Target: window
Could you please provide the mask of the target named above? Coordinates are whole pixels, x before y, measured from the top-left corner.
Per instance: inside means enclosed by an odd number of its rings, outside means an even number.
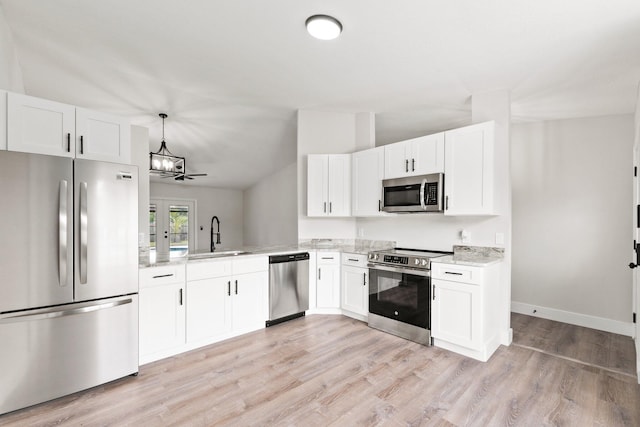
[[[152,262],[156,260],[167,260],[171,258],[180,257],[184,256],[195,249],[195,226],[194,216],[195,212],[195,201],[189,200],[184,200],[152,199],[150,202],[149,219],[150,249],[150,259]]]

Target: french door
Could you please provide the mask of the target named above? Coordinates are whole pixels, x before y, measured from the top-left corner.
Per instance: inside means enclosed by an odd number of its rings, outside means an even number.
[[[172,258],[184,256],[195,249],[195,200],[151,199],[149,212],[150,260],[168,260]]]

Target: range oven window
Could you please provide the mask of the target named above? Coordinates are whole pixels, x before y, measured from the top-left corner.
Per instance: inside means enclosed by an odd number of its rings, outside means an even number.
[[[410,273],[389,271],[369,268],[369,311],[375,314],[423,328],[430,329],[430,277]]]

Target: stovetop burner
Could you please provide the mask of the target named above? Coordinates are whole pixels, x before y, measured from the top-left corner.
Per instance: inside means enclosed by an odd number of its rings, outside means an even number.
[[[369,262],[373,264],[403,266],[419,269],[429,270],[432,259],[448,255],[452,255],[452,252],[425,250],[402,248],[395,248],[384,250],[369,252],[368,257]]]

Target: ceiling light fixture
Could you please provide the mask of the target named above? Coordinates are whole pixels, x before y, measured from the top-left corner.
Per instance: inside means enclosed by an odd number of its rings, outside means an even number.
[[[162,139],[160,149],[156,152],[150,152],[150,165],[149,172],[160,175],[163,177],[176,177],[185,174],[185,158],[173,155],[168,149],[166,145],[164,131],[164,121],[168,116],[164,113],[160,113],[159,115],[162,119]]]
[[[327,15],[314,15],[307,19],[305,24],[309,34],[318,39],[325,40],[331,40],[336,38],[341,34],[342,28],[342,24],[336,19]]]

